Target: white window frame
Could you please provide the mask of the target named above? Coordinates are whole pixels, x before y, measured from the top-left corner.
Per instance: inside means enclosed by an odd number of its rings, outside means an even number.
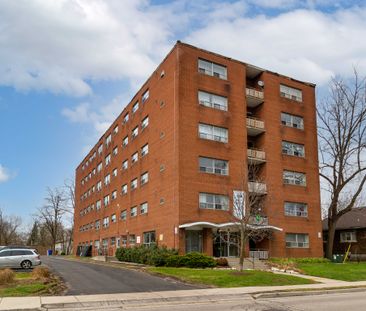
[[[123,139],[122,143],[122,147],[126,147],[128,145],[129,141],[128,140],[128,136],[125,136]]]
[[[114,200],[117,198],[117,190],[114,190],[111,195],[111,199]]]
[[[111,217],[111,223],[116,223],[117,219],[116,214],[112,214]]]
[[[224,80],[227,80],[227,70],[226,66],[225,66],[218,64],[202,59],[198,59],[198,72],[211,76],[217,77]]]
[[[143,94],[141,100],[143,105],[148,99],[149,97],[149,89],[147,89]]]
[[[107,196],[104,196],[103,200],[103,204],[105,207],[109,205],[110,203],[110,195],[105,195]]]
[[[122,170],[127,170],[128,168],[128,160],[127,158],[124,162],[123,160],[122,166]]]
[[[146,116],[141,122],[141,130],[144,130],[149,124],[149,116]]]
[[[118,146],[116,146],[113,150],[112,152],[115,157],[118,153]]]
[[[148,202],[145,202],[141,204],[140,207],[140,214],[146,214],[148,211]]]
[[[224,176],[228,176],[229,174],[229,161],[220,159],[209,158],[200,156],[199,159],[199,168],[200,172],[208,173],[211,174],[215,174]],[[211,161],[212,166],[209,167],[201,166],[201,159]],[[216,165],[221,162],[225,163],[227,167],[226,169],[222,169],[222,168]]]
[[[129,185],[125,184],[121,187],[121,193],[122,195],[126,195],[128,192],[128,186]]]
[[[289,113],[281,112],[281,124],[285,126],[294,128],[302,130],[304,130],[304,121],[303,117],[290,114]]]
[[[109,153],[105,158],[105,165],[108,166],[111,162],[111,156]]]
[[[132,107],[132,112],[133,114],[136,113],[136,112],[139,108],[139,102],[138,101],[136,102],[135,103]]]
[[[138,183],[138,178],[134,178],[136,179],[131,180],[131,185],[130,187],[131,191],[137,189]]]
[[[286,248],[309,248],[309,236],[308,234],[300,233],[286,233],[285,240],[286,244]],[[288,238],[292,237],[291,238],[291,239]],[[302,237],[301,239],[299,238]]]
[[[199,123],[198,129],[199,137],[202,139],[210,140],[219,142],[224,143],[228,143],[228,137],[229,133],[227,128],[220,127],[209,124],[201,123]]]
[[[292,171],[284,170],[283,173],[283,183],[286,185],[294,185],[306,187],[306,174],[304,173]]]
[[[127,210],[126,209],[122,211],[121,210],[120,216],[120,220],[125,221],[127,218]]]
[[[103,201],[99,200],[97,201],[96,202],[96,210],[100,210],[102,206],[102,202]]]
[[[106,138],[105,142],[107,147],[111,144],[112,140],[112,136],[110,133]]]
[[[112,175],[113,177],[117,177],[118,173],[118,169],[116,167],[114,170],[113,168]]]
[[[284,202],[284,210],[285,216],[300,217],[308,217],[308,207],[306,203],[295,202],[291,202],[288,201]]]
[[[280,84],[280,95],[288,99],[294,100],[298,102],[302,102],[302,90],[292,87],[282,84]]]
[[[143,185],[147,183],[148,183],[149,179],[149,174],[150,173],[146,172],[142,174],[141,173],[140,181],[141,185]]]
[[[357,241],[357,235],[356,231],[343,231],[341,232],[340,233],[340,243],[356,243]]]
[[[135,139],[138,135],[139,131],[138,132],[139,128],[137,125],[132,131],[131,135],[131,139]]]
[[[220,210],[227,211],[229,210],[229,196],[220,194],[206,193],[201,192],[200,194],[199,192],[199,208],[202,209]],[[208,198],[210,198],[213,200],[208,200]]]
[[[218,95],[211,93],[203,91],[198,91],[198,100],[200,105],[211,108],[223,111],[227,111],[228,109],[228,102],[227,97]]]
[[[123,117],[123,124],[126,124],[129,120],[129,113],[125,113],[127,114]]]
[[[137,206],[133,206],[135,207],[131,207],[130,213],[130,217],[136,217],[137,215]]]
[[[304,158],[305,156],[305,146],[302,144],[298,144],[293,142],[287,141],[282,141],[282,154],[292,156]]]
[[[149,147],[148,143],[144,145],[141,149],[141,157],[143,157],[149,153]]]
[[[138,152],[134,152],[136,153],[132,154],[131,159],[131,164],[133,164],[137,162],[138,160]]]

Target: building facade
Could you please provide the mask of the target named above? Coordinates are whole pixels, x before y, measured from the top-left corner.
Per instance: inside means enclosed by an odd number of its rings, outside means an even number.
[[[314,257],[323,255],[318,168],[315,99],[315,86],[229,58],[179,42],[175,46],[76,169],[76,196],[74,250],[79,246],[92,245],[95,253],[105,249],[110,255],[119,247],[156,244],[178,249],[181,253],[198,251],[217,256],[238,256],[238,233],[232,210],[234,192],[260,196],[264,203],[263,207],[253,215],[254,227],[271,231],[270,237],[259,240],[251,240],[248,246],[255,255],[277,257]]]

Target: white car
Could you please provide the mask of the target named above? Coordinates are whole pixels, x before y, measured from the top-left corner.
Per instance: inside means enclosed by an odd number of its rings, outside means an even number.
[[[41,264],[40,256],[35,249],[15,248],[2,248],[0,251],[0,268],[18,268],[29,269],[33,267]]]

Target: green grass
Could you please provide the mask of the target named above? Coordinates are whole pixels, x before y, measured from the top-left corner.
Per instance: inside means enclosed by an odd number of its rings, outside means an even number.
[[[315,282],[310,280],[288,275],[275,274],[270,272],[259,271],[251,270],[245,271],[241,273],[237,271],[231,270],[207,269],[174,268],[162,267],[153,267],[148,269],[149,271],[163,275],[175,277],[191,283],[210,285],[218,287],[233,287],[256,286],[274,286],[289,285],[310,284]]]
[[[40,282],[35,282],[31,284],[21,284],[13,286],[10,286],[6,288],[0,288],[0,297],[16,297],[27,296],[39,293],[45,291],[48,287],[50,285],[46,285]]]
[[[15,279],[27,279],[32,277],[31,272],[16,272]]]
[[[305,274],[327,278],[346,281],[359,281],[366,280],[366,262],[358,263],[352,263],[338,264],[328,262],[330,263],[305,263],[297,264],[297,267],[302,270]]]

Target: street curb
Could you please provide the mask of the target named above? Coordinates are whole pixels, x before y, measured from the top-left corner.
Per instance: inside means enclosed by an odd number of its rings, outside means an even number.
[[[286,291],[270,292],[266,292],[254,294],[252,294],[252,297],[257,300],[257,299],[276,298],[288,297],[301,296],[308,296],[328,294],[338,293],[361,292],[365,292],[366,290],[366,286],[355,286],[357,287],[333,288],[328,288],[313,290],[292,290]]]

